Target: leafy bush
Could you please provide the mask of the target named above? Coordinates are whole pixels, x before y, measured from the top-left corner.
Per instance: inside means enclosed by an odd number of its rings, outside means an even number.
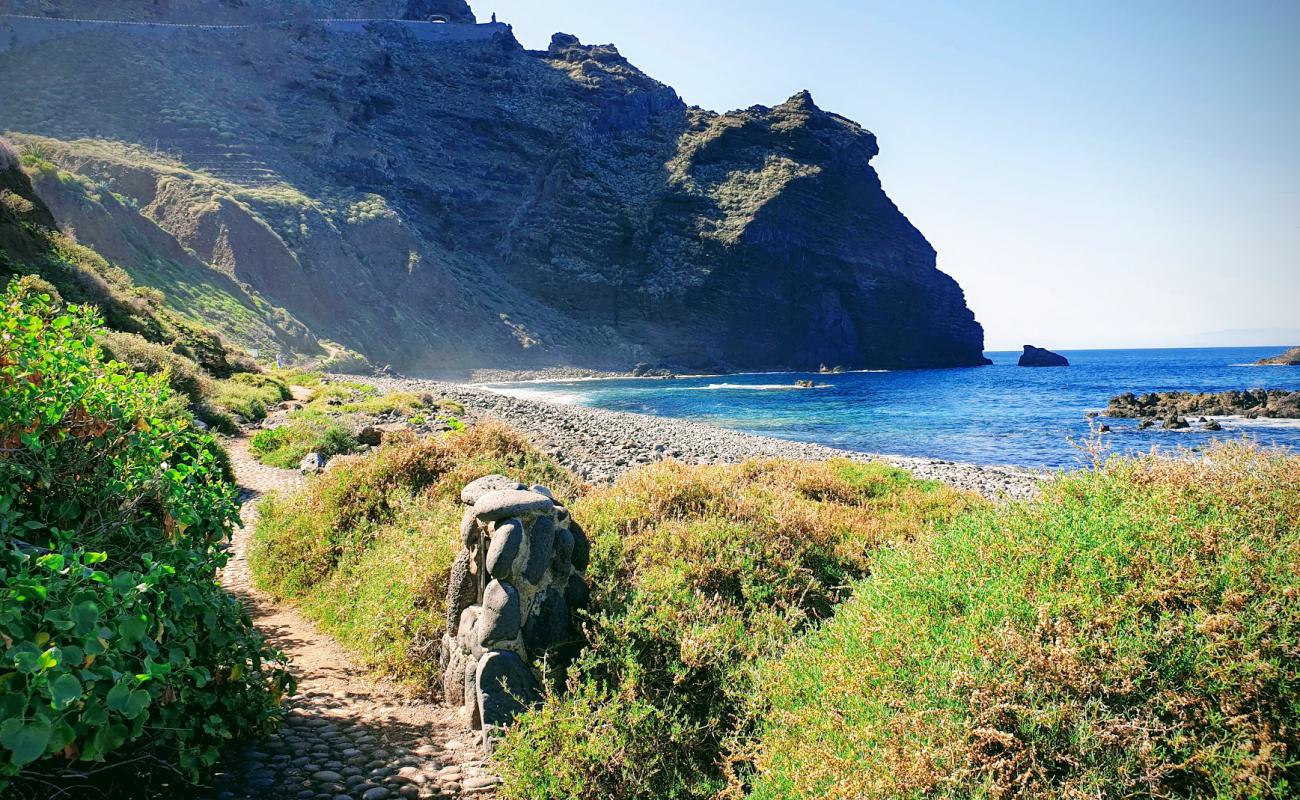
[[[1233,444],[1195,458],[1122,460],[1049,486],[1040,502],[986,510],[961,518],[939,535],[884,555],[833,620],[789,652],[765,664],[758,685],[763,721],[754,754],[753,798],[1026,798],[1031,797],[1284,798],[1300,792],[1300,458]]]
[[[143,771],[160,761],[193,777],[216,760],[219,746],[231,738],[266,730],[278,716],[279,696],[291,683],[237,601],[216,587],[215,572],[226,559],[220,548],[238,517],[237,493],[225,478],[216,444],[174,409],[163,375],[145,376],[120,363],[103,360],[94,342],[98,320],[92,310],[71,306],[61,311],[50,297],[13,284],[4,295],[0,323],[0,641],[0,792],[6,781],[41,792],[83,769],[77,762],[135,763]]]
[[[710,797],[727,784],[726,753],[751,730],[745,713],[753,692],[752,672],[756,661],[782,652],[808,625],[826,617],[846,595],[849,582],[866,574],[878,551],[923,535],[978,501],[886,466],[838,461],[814,464],[772,461],[730,466],[690,467],[670,462],[631,472],[610,488],[595,491],[573,506],[573,515],[590,533],[592,601],[586,625],[589,644],[573,667],[568,693],[549,697],[541,708],[524,715],[497,752],[506,798]]]
[[[460,489],[470,481],[487,474],[502,473],[524,482],[548,485],[561,497],[573,497],[580,487],[574,479],[516,435],[497,425],[480,425],[461,433],[435,438],[396,437],[368,456],[345,459],[292,495],[271,495],[264,501],[249,558],[254,579],[260,588],[300,604],[304,612],[356,653],[366,664],[429,689],[436,685],[437,645],[444,622],[446,589],[451,563],[459,547]]]
[[[275,375],[259,372],[241,372],[231,376],[230,380],[234,383],[246,385],[254,388],[267,390],[268,397],[275,397],[274,402],[286,401],[292,398],[288,383],[282,378]]]
[[[219,407],[239,416],[249,422],[260,421],[266,417],[269,410],[282,400],[281,386],[273,384],[257,385],[237,379],[241,376],[237,375],[233,379],[221,381],[214,393],[213,402]]]
[[[349,430],[325,415],[313,412],[295,412],[288,423],[275,428],[259,430],[250,441],[250,449],[257,460],[268,465],[283,468],[296,468],[307,453],[316,452],[328,457],[351,452],[359,446]]]
[[[96,336],[96,340],[107,357],[122,362],[135,371],[147,374],[165,374],[167,382],[173,392],[187,396],[191,403],[200,403],[215,392],[215,382],[201,370],[195,362],[178,354],[169,348],[147,340],[136,334],[102,330]]]

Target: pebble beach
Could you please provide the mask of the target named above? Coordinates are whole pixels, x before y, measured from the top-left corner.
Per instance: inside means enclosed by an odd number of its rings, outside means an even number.
[[[689,464],[735,463],[754,458],[782,458],[811,461],[844,458],[867,462],[882,462],[911,471],[916,477],[935,480],[994,499],[1020,499],[1032,496],[1050,473],[1009,466],[984,466],[941,460],[850,451],[814,444],[753,435],[685,420],[605,410],[575,405],[506,396],[480,386],[401,377],[362,377],[339,375],[335,379],[368,383],[383,391],[425,392],[462,404],[469,420],[495,419],[526,435],[532,442],[582,479],[596,483],[608,483],[634,467],[670,458]]]

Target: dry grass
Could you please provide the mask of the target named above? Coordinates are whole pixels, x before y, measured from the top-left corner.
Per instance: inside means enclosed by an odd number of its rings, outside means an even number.
[[[262,505],[262,515],[249,557],[256,585],[296,604],[369,665],[429,690],[436,684],[437,653],[429,648],[441,636],[449,568],[459,546],[459,491],[464,484],[485,474],[502,473],[521,481],[546,485],[564,499],[579,494],[582,485],[512,432],[491,424],[437,438],[396,437],[370,456],[346,458],[293,495],[269,497]]]
[[[733,739],[746,735],[754,663],[783,651],[809,624],[830,614],[853,580],[867,574],[879,550],[911,541],[982,501],[888,467],[840,461],[816,463],[757,461],[735,466],[690,467],[670,462],[633,471],[612,487],[593,491],[573,507],[574,518],[586,526],[592,541],[592,607],[587,623],[588,647],[577,663],[567,695],[555,697],[526,717],[501,748],[499,764],[506,778],[505,796],[519,798],[708,797],[726,785],[724,757]]]
[[[1115,460],[1100,471],[1063,480],[1038,503],[985,510],[963,517],[940,535],[884,556],[830,623],[764,669],[756,702],[763,710],[762,734],[749,751],[755,768],[753,798],[1288,797],[1300,787],[1300,535],[1300,459],[1238,446],[1220,447],[1202,458]]]

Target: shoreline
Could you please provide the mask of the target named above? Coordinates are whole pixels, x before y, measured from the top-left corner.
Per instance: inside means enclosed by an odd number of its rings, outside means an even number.
[[[939,459],[889,455],[839,449],[823,445],[760,436],[682,419],[599,409],[502,394],[480,385],[451,383],[440,380],[375,376],[329,375],[330,379],[371,384],[381,391],[425,392],[462,404],[470,420],[493,418],[524,434],[538,447],[585,481],[607,483],[635,467],[671,458],[689,464],[736,463],[752,458],[784,458],[813,461],[841,458],[864,462],[880,462],[911,471],[917,478],[932,479],[994,499],[1032,497],[1051,473],[1010,466],[986,466]]]

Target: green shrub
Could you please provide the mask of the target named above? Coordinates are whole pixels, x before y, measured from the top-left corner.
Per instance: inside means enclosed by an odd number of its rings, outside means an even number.
[[[436,438],[394,437],[368,456],[346,458],[293,495],[271,495],[264,501],[249,558],[256,585],[278,597],[292,600],[368,665],[427,689],[436,685],[437,643],[444,623],[446,587],[451,563],[459,547],[460,489],[470,481],[487,474],[502,473],[521,481],[548,485],[561,497],[574,497],[580,488],[573,478],[518,437],[497,425],[480,425],[464,432]]]
[[[259,372],[240,372],[231,376],[230,381],[255,388],[267,390],[269,396],[274,396],[276,402],[286,401],[293,398],[288,385],[281,377],[270,374]]]
[[[259,430],[250,441],[250,449],[256,459],[267,465],[283,468],[296,468],[307,453],[316,452],[328,457],[351,452],[357,448],[358,444],[347,428],[325,415],[313,412],[295,412],[287,423],[276,428]]]
[[[752,672],[758,660],[782,652],[809,624],[829,616],[851,581],[866,574],[878,551],[922,536],[977,501],[968,496],[884,466],[839,461],[814,464],[772,461],[713,467],[690,467],[670,462],[634,471],[609,488],[595,491],[573,506],[573,515],[590,534],[592,601],[585,627],[590,641],[570,672],[569,692],[549,697],[541,708],[524,715],[502,744],[496,760],[505,780],[503,794],[510,798],[709,797],[727,785],[726,756],[734,742],[751,732],[745,713],[753,691]],[[624,743],[618,753],[606,752],[607,741]]]
[[[1115,461],[1097,472],[1073,475],[1048,488],[1041,500],[964,516],[936,536],[884,556],[832,620],[798,646],[764,665],[757,685],[763,722],[752,754],[754,798],[1201,798],[1284,798],[1300,790],[1300,458],[1233,445],[1195,457]]]
[[[96,336],[97,342],[109,358],[125,363],[133,370],[150,375],[165,374],[173,392],[186,396],[192,404],[198,404],[214,393],[216,384],[210,377],[203,373],[195,362],[162,345],[151,342],[136,334],[102,330]]]
[[[219,747],[232,738],[266,731],[279,715],[279,697],[291,684],[238,602],[217,587],[214,573],[227,559],[221,548],[238,516],[237,489],[225,479],[222,459],[211,438],[192,427],[188,415],[174,413],[170,391],[162,375],[146,376],[121,363],[104,361],[95,343],[98,320],[91,310],[70,306],[63,311],[47,296],[14,285],[5,293],[0,318],[0,614],[0,792],[8,783],[47,793],[86,768],[77,762],[111,761],[146,769],[160,761],[192,778],[216,761]]]
[[[238,416],[249,422],[256,422],[265,418],[269,410],[282,400],[281,384],[276,383],[257,385],[239,379],[239,374],[234,378],[219,382],[214,393],[212,402],[221,409]]]

